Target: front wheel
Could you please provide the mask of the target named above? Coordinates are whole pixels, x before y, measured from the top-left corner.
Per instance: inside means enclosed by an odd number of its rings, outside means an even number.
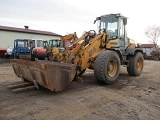
[[[138,52],[138,53],[134,55],[136,56],[129,56],[128,60],[129,58],[129,66],[127,68],[128,74],[132,76],[139,76],[142,72],[143,68],[144,60],[142,53]]]
[[[98,80],[96,81],[102,82],[108,84],[112,84],[116,82],[119,75],[120,69],[120,59],[118,55],[115,51],[111,51],[107,50],[99,54],[95,61],[94,68],[94,72],[95,78]]]

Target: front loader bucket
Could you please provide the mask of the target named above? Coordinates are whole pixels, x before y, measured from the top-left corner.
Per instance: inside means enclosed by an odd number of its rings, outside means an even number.
[[[29,81],[34,83],[36,87],[39,85],[51,90],[52,91],[61,91],[73,80],[76,73],[75,68],[76,70],[76,66],[73,64],[63,63],[48,61],[41,60],[35,61],[31,61],[19,59],[11,59],[12,66],[15,74],[23,80],[25,81]]]

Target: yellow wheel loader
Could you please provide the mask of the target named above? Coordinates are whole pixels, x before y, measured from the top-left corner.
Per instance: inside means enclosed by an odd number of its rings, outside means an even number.
[[[63,51],[64,49],[69,47],[74,41],[78,39],[76,32],[72,33],[74,34],[70,34],[62,36],[61,39],[53,39],[49,40],[49,44],[47,54],[48,54],[47,57],[48,55],[48,60],[51,61],[54,59],[55,54],[56,54]]]
[[[47,52],[48,60],[51,61],[53,60],[55,54],[56,54],[63,51],[64,49],[63,45],[63,41],[58,39],[53,39],[49,40],[49,43]]]
[[[129,75],[134,76],[138,76],[142,73],[143,67],[143,63],[144,59],[142,54],[144,53],[140,48],[136,48],[135,44],[127,37],[126,27],[127,23],[127,18],[119,14],[107,14],[109,15],[104,15],[97,17],[95,21],[99,26],[99,31],[98,35],[93,29],[87,32],[73,43],[70,49],[66,49],[61,53],[57,53],[54,58],[54,61],[40,61],[42,60],[35,61],[31,61],[16,59],[12,59],[11,61],[15,74],[19,77],[25,82],[32,82],[38,89],[38,86],[42,86],[52,91],[61,91],[68,86],[68,85],[74,78],[78,77],[84,73],[87,68],[94,70],[94,75],[97,81],[107,84],[112,84],[116,82],[119,75],[121,65],[126,66]]]

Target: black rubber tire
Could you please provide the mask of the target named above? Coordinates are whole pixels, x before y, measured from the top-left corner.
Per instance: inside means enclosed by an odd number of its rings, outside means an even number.
[[[111,84],[115,83],[118,79],[117,79],[119,75],[120,69],[120,59],[118,55],[115,51],[111,51],[107,50],[99,54],[95,61],[94,68],[94,74],[97,81],[107,84]],[[108,72],[109,70],[108,66],[110,62],[110,61],[114,61],[115,62],[117,66],[116,68],[116,72],[114,76],[110,77]]]
[[[144,60],[143,56],[141,52],[136,53],[134,56],[129,56],[128,61],[129,59],[129,66],[127,67],[127,71],[130,76],[138,76],[142,73],[143,69]],[[140,62],[141,66],[140,70],[138,70],[137,66],[137,62],[140,60],[141,60],[141,64]]]

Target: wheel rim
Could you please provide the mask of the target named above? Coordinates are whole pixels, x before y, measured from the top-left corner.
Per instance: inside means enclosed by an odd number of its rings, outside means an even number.
[[[142,58],[139,58],[137,61],[137,70],[140,71],[141,71],[143,66],[143,62]]]
[[[118,70],[118,62],[117,64],[116,60],[112,60],[114,59],[110,60],[107,67],[108,67],[108,69],[107,73],[109,76],[110,77],[114,77],[116,74]]]

